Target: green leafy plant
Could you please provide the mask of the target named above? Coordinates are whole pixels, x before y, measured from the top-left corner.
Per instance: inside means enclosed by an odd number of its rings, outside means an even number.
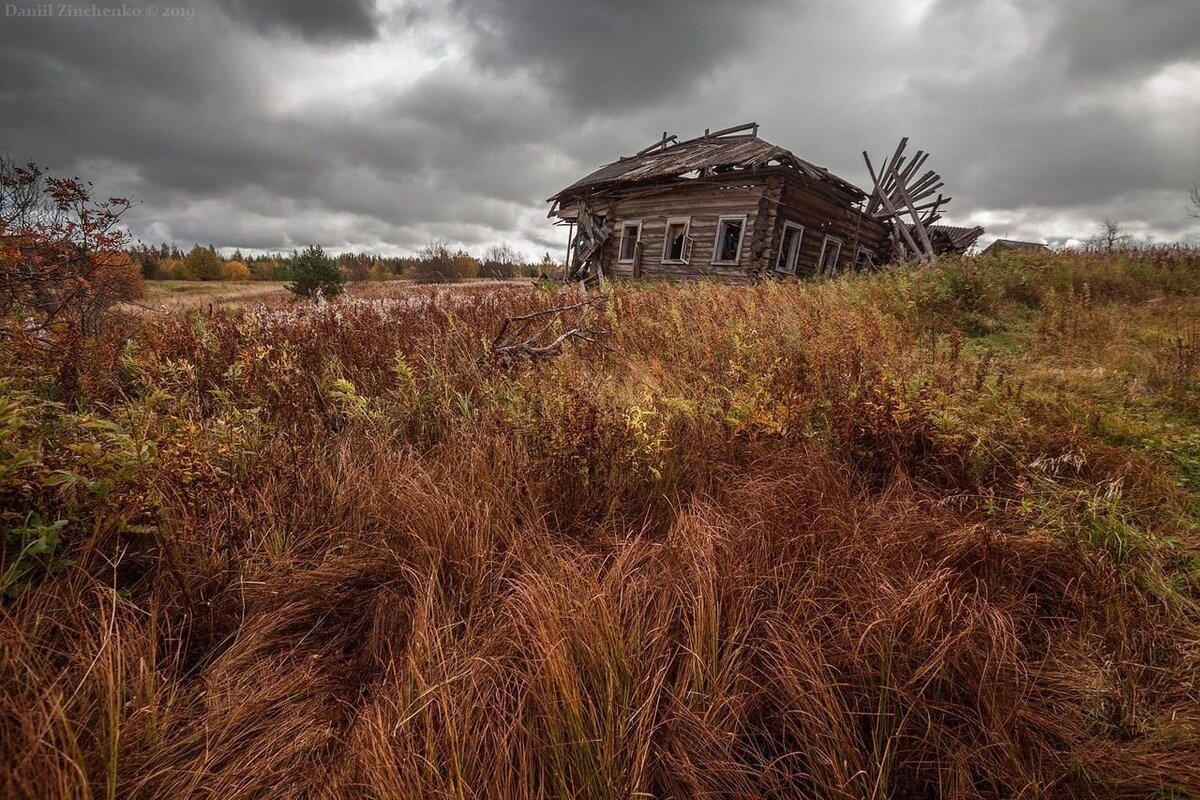
[[[9,529],[6,534],[3,571],[0,575],[0,594],[7,598],[13,598],[27,585],[30,574],[39,569],[45,570],[50,566],[60,544],[60,533],[68,524],[68,520],[60,519],[47,523],[35,512],[31,512],[25,518],[22,525]]]

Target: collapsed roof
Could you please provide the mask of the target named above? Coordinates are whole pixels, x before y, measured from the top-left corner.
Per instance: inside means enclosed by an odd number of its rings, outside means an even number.
[[[936,253],[941,254],[955,253],[960,255],[966,253],[985,232],[984,228],[979,226],[965,227],[935,224],[927,226],[927,232],[932,242]],[[916,235],[915,227],[910,224],[908,227],[911,234]]]
[[[855,185],[819,166],[798,157],[790,151],[758,138],[756,122],[715,132],[706,131],[704,136],[680,142],[677,137],[664,134],[661,140],[632,156],[624,157],[600,168],[557,193],[546,201],[553,204],[551,215],[570,198],[590,195],[615,187],[655,181],[687,180],[688,176],[703,177],[776,167],[794,170],[805,178],[830,185],[853,201],[866,199],[866,193]]]

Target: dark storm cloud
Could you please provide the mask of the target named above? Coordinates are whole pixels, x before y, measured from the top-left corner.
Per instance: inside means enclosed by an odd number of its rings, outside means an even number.
[[[31,158],[93,179],[103,194],[133,194],[143,201],[129,220],[138,236],[264,249],[288,248],[306,243],[410,252],[435,235],[479,249],[506,237],[533,254],[563,245],[562,231],[548,226],[543,199],[596,166],[644,146],[666,128],[685,136],[754,118],[765,137],[863,183],[860,150],[889,150],[902,134],[932,152],[954,198],[953,219],[983,222],[1008,235],[1058,239],[1086,234],[1101,216],[1118,217],[1144,236],[1187,237],[1199,232],[1183,211],[1187,186],[1200,175],[1200,57],[1196,3],[985,0],[875,4],[859,0],[764,0],[755,3],[551,2],[547,0],[417,0],[323,5],[194,0],[194,20],[0,19],[0,146],[18,159]]]
[[[898,96],[949,175],[960,215],[974,208],[1011,209],[1015,217],[1046,218],[1062,212],[1091,222],[1104,215],[1133,220],[1167,211],[1163,206],[1145,203],[1149,193],[1159,190],[1180,194],[1200,168],[1200,94],[1156,97],[1151,80],[1165,75],[1177,84],[1200,77],[1200,4],[1190,1],[1154,3],[1080,0],[1049,4],[1030,1],[965,3],[943,0],[929,11],[924,27],[945,52],[953,52],[953,40],[967,32],[978,42],[976,55],[949,69],[914,69]],[[1184,234],[1187,222],[1159,215],[1155,225],[1165,236]],[[1040,209],[1035,215],[1018,211],[1022,206]]]
[[[1091,80],[1101,80],[1114,74],[1151,72],[1166,63],[1200,57],[1200,3],[1195,0],[1106,0],[1063,0],[1049,4],[1041,0],[1022,0],[1022,6],[1031,14],[1046,20],[1041,50],[1043,57],[1065,56],[1073,76]]]
[[[782,5],[782,0],[691,0],[683,5],[676,0],[610,0],[606,2],[562,2],[558,0],[453,0],[453,6],[474,36],[473,59],[483,67],[496,70],[532,69],[577,109],[629,109],[645,105],[671,93],[685,90],[753,43],[755,30],[768,21],[765,12]]]
[[[262,33],[270,34],[282,32],[297,35],[312,42],[328,42],[342,40],[362,40],[375,38],[377,34],[378,15],[374,0],[217,0],[218,4],[234,19],[251,25]]]

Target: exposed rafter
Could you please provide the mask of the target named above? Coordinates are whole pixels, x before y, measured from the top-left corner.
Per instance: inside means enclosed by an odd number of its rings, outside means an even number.
[[[932,259],[938,251],[928,229],[942,218],[942,211],[949,199],[938,191],[945,185],[935,170],[921,171],[930,154],[919,149],[911,160],[904,154],[909,140],[905,136],[890,158],[885,161],[877,172],[867,152],[862,153],[872,179],[874,188],[866,207],[868,213],[883,221],[891,223],[895,242],[899,252],[920,259]]]

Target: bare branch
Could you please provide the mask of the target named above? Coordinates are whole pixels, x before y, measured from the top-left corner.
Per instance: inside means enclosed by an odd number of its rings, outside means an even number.
[[[510,362],[514,357],[523,357],[531,359],[547,358],[560,354],[567,342],[576,339],[591,343],[609,332],[596,329],[590,323],[592,315],[608,300],[608,295],[597,295],[575,303],[557,306],[507,318],[502,324],[489,349],[480,359],[481,364],[489,358],[502,363]],[[569,325],[566,321],[573,316],[574,320]],[[536,332],[530,333],[536,327]]]

